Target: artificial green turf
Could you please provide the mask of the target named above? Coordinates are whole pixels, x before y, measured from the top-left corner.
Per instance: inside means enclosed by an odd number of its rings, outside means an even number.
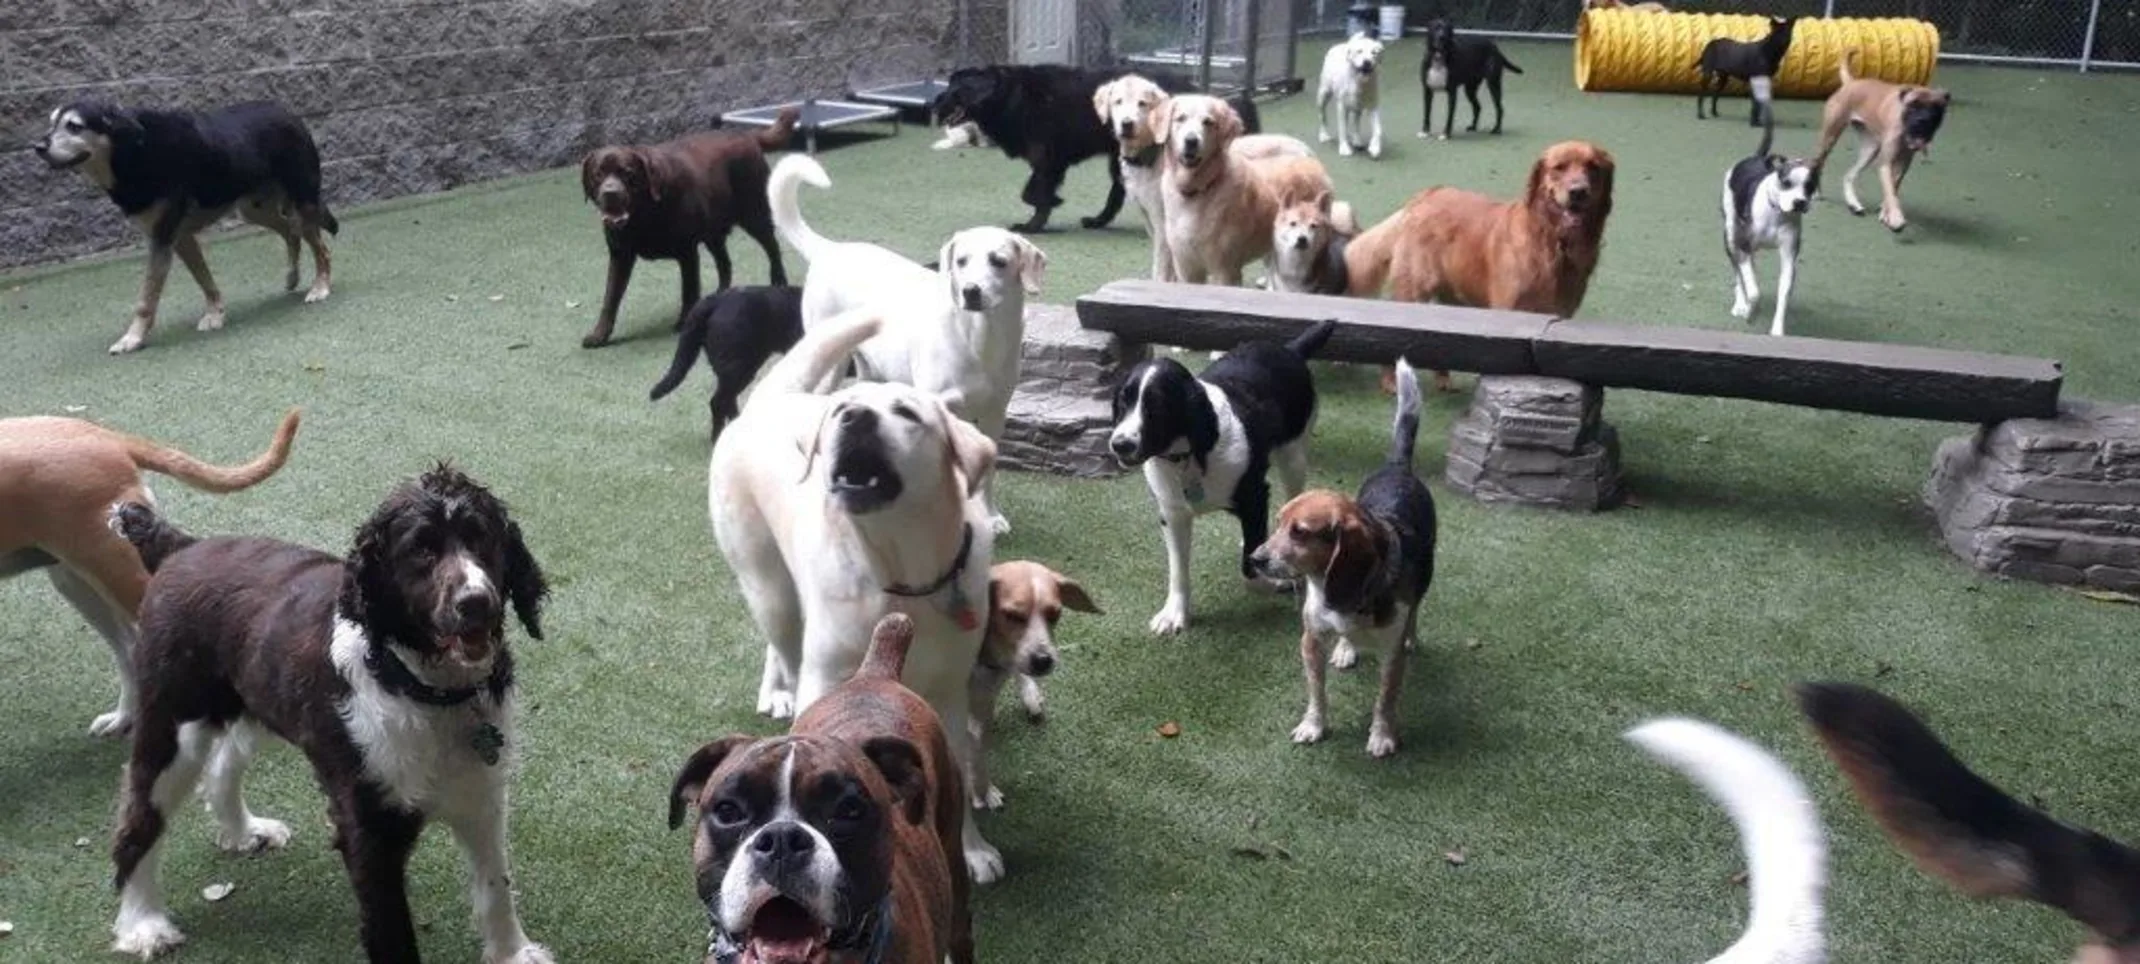
[[[1481,508],[1440,485],[1442,439],[1461,398],[1432,398],[1419,465],[1442,498],[1441,556],[1403,706],[1401,755],[1379,763],[1362,752],[1372,673],[1335,676],[1332,738],[1307,750],[1286,741],[1302,703],[1290,603],[1238,587],[1230,521],[1201,526],[1195,629],[1181,639],[1153,640],[1143,628],[1162,595],[1165,561],[1141,478],[1096,482],[1011,475],[1000,488],[1016,529],[998,553],[1047,561],[1083,580],[1109,615],[1069,619],[1045,727],[1006,717],[996,768],[1011,808],[982,822],[1009,860],[1010,878],[978,896],[980,947],[990,959],[1051,962],[1694,961],[1726,947],[1745,916],[1735,837],[1713,804],[1617,740],[1627,726],[1661,712],[1709,717],[1777,748],[1813,785],[1833,835],[1832,934],[1837,961],[2056,960],[2078,933],[2049,912],[1964,903],[1916,874],[1878,838],[1792,715],[1783,688],[1811,676],[1870,680],[1927,710],[1968,760],[2063,816],[2135,837],[2135,612],[2044,587],[1982,580],[1940,549],[1917,497],[1936,441],[1965,429],[1746,403],[1612,392],[1637,508],[1592,516]],[[254,491],[215,499],[157,482],[167,512],[196,531],[263,533],[336,549],[392,483],[450,456],[511,499],[555,588],[546,642],[520,645],[526,712],[512,836],[527,928],[570,961],[686,960],[704,948],[685,835],[662,826],[671,769],[705,738],[773,729],[751,713],[761,651],[705,525],[705,375],[662,405],[643,397],[669,355],[674,270],[642,266],[613,348],[580,350],[604,274],[599,234],[570,171],[556,171],[417,200],[343,211],[334,299],[309,308],[278,292],[280,246],[246,233],[210,246],[232,307],[226,331],[193,333],[198,292],[175,272],[162,325],[142,354],[108,359],[138,283],[139,256],[0,278],[0,413],[75,411],[230,461],[258,450],[283,406],[303,405],[307,420],[288,468]],[[2132,233],[2140,202],[2117,165],[2140,154],[2140,85],[2128,78],[1945,67],[1958,99],[1933,155],[1909,180],[1910,231],[1898,238],[1828,201],[1811,218],[1793,332],[2038,354],[2067,361],[2071,397],[2140,399]],[[1540,147],[1567,136],[1597,139],[1619,156],[1616,207],[1585,317],[1732,329],[1716,207],[1722,172],[1755,141],[1743,122],[1694,120],[1688,98],[1575,93],[1564,46],[1513,44],[1507,134],[1418,142],[1413,44],[1388,64],[1388,154],[1379,162],[1325,154],[1342,196],[1376,219],[1418,188],[1445,182],[1512,195]],[[17,925],[0,961],[99,960],[114,906],[106,850],[122,746],[83,735],[114,693],[103,645],[34,578],[0,590],[0,917]],[[290,852],[249,861],[214,854],[202,813],[177,820],[165,877],[192,962],[344,961],[355,955],[354,910],[302,759],[280,747],[255,768],[254,807],[297,826]],[[873,239],[926,259],[953,229],[1014,219],[1024,168],[991,152],[933,153],[914,129],[895,139],[853,139],[823,155],[836,186],[804,196],[808,218],[829,237]],[[1368,369],[1326,368],[1312,481],[1347,488],[1381,459],[1389,413]],[[1047,300],[1063,301],[1147,264],[1134,211],[1114,230],[1047,234]],[[453,846],[439,833],[419,852],[412,892],[433,959],[476,956]],[[1075,172],[1058,224],[1097,208],[1104,177],[1096,163]],[[1809,150],[1816,103],[1781,105],[1782,149]],[[1267,105],[1271,130],[1313,134],[1308,97]],[[740,279],[763,281],[762,262],[738,236]],[[214,880],[238,885],[220,904],[198,896]]]

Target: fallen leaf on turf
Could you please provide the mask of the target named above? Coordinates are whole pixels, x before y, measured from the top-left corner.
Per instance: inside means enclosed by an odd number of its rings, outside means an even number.
[[[445,296],[445,300],[450,303],[458,301],[458,295],[450,295]]]
[[[302,364],[303,370],[310,373],[321,373],[325,371],[325,367],[324,363],[313,361],[309,361]]]
[[[89,838],[85,837],[79,837],[74,842],[73,846],[77,848],[85,848],[89,846],[90,842]]]
[[[1480,649],[1485,645],[1482,641],[1476,638],[1467,638],[1464,644],[1467,650],[1476,650]]]
[[[1747,885],[1750,879],[1749,872],[1743,870],[1733,874],[1729,879],[1730,885],[1737,887],[1743,887]]]
[[[1179,724],[1173,721],[1167,721],[1157,726],[1157,732],[1160,736],[1170,739],[1178,737],[1181,734],[1182,730]]]
[[[565,301],[565,307],[569,309],[576,309],[581,307],[582,303],[578,301]]]
[[[1883,660],[1876,662],[1875,673],[1875,678],[1881,679],[1885,679],[1893,676],[1896,670],[1893,664],[1887,662]]]
[[[519,341],[507,345],[506,350],[511,351],[524,349],[530,346],[531,343],[526,341]]]
[[[1251,846],[1239,846],[1232,849],[1231,853],[1235,856],[1256,860],[1264,860],[1269,857],[1262,849]]]
[[[1734,684],[1736,689],[1741,692],[1753,692],[1755,688],[1751,682],[1742,680]]]
[[[219,902],[228,897],[235,889],[233,884],[225,882],[208,885],[201,892],[204,899],[211,902]]]
[[[1468,863],[1468,857],[1466,853],[1461,847],[1451,851],[1445,852],[1444,858],[1447,863],[1452,866],[1463,866]]]
[[[1712,442],[1712,438],[1707,435],[1698,435],[1695,439],[1696,444],[1708,444]]]
[[[86,411],[89,406],[83,405],[64,405],[63,410],[71,414],[77,414]]]
[[[2100,602],[2129,605],[2140,605],[2140,595],[2107,590],[2075,590],[2076,594],[2088,599]]]
[[[491,296],[490,295],[488,300],[494,303],[500,302],[504,299],[504,295],[500,294],[495,294]]]

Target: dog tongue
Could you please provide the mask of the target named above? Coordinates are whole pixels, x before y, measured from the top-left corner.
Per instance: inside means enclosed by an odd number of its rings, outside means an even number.
[[[755,964],[813,964],[822,946],[825,930],[806,909],[796,902],[785,898],[774,898],[759,910],[751,922],[749,942]]]

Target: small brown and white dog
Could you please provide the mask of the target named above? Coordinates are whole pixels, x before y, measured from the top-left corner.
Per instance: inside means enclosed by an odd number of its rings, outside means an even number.
[[[1273,226],[1273,250],[1268,288],[1273,291],[1339,295],[1351,293],[1345,253],[1348,245],[1360,230],[1350,204],[1332,201],[1329,195],[1319,195],[1313,199],[1296,201],[1281,209]]]
[[[1364,480],[1356,499],[1332,490],[1312,490],[1296,496],[1281,509],[1271,535],[1251,556],[1252,563],[1272,578],[1299,580],[1306,587],[1302,602],[1300,650],[1308,697],[1307,709],[1291,736],[1296,744],[1318,743],[1327,732],[1323,644],[1334,640],[1328,664],[1344,670],[1355,664],[1359,647],[1375,652],[1382,658],[1380,685],[1366,747],[1371,757],[1388,757],[1398,749],[1394,708],[1402,685],[1406,652],[1415,645],[1418,608],[1432,580],[1437,531],[1433,498],[1414,471],[1413,458],[1421,399],[1416,377],[1408,363],[1400,359],[1396,366],[1397,400],[1389,453],[1383,466]]]
[[[1039,563],[1021,560],[998,563],[990,571],[988,626],[971,679],[972,735],[975,746],[985,748],[1001,692],[1014,676],[1019,682],[1021,700],[1029,721],[1038,722],[1045,718],[1046,706],[1039,679],[1052,673],[1060,659],[1053,632],[1065,609],[1095,614],[1102,612],[1078,582]],[[1004,799],[985,766],[987,753],[981,752],[969,782],[975,809],[997,809]]]
[[[392,492],[361,527],[346,558],[266,538],[193,538],[161,521],[147,506],[129,502],[114,513],[115,524],[155,572],[140,608],[140,638],[134,654],[140,702],[112,852],[120,898],[112,950],[148,960],[173,949],[185,939],[170,919],[158,880],[166,829],[203,775],[219,848],[240,853],[282,848],[292,836],[289,825],[251,813],[240,786],[259,737],[270,733],[302,749],[328,802],[328,818],[356,895],[364,955],[375,964],[418,961],[417,929],[408,905],[406,866],[428,820],[448,825],[469,861],[471,895],[486,964],[552,964],[550,952],[528,940],[515,909],[507,843],[515,686],[514,659],[505,634],[508,611],[538,640],[546,582],[504,503],[461,472],[442,464]]]
[[[1124,189],[1143,211],[1152,247],[1152,281],[1176,281],[1165,229],[1162,154],[1165,146],[1156,132],[1171,95],[1157,83],[1139,74],[1126,74],[1099,87],[1094,94],[1094,109],[1116,139]],[[1234,159],[1243,162],[1279,157],[1311,157],[1314,151],[1304,142],[1289,135],[1248,133],[1234,139],[1229,148]]]
[[[711,922],[706,964],[942,964],[970,964],[974,959],[967,873],[956,853],[967,816],[960,775],[944,724],[927,702],[899,682],[916,626],[906,616],[891,613],[876,624],[857,672],[798,717],[787,736],[763,739],[738,734],[705,744],[684,763],[671,788],[668,821],[672,830],[680,826],[688,808],[697,814],[692,850],[697,892]]]
[[[1368,296],[1386,291],[1393,300],[1412,302],[1434,301],[1471,307],[1530,311],[1570,318],[1579,308],[1600,256],[1602,237],[1612,206],[1615,163],[1610,153],[1586,141],[1566,141],[1549,146],[1532,166],[1523,198],[1506,202],[1457,188],[1435,187],[1415,195],[1400,210],[1354,239],[1346,249],[1352,292]],[[1448,391],[1446,372],[1436,371],[1437,389]]]
[[[1857,128],[1859,157],[1843,179],[1845,201],[1852,214],[1865,214],[1855,189],[1855,180],[1877,157],[1882,191],[1880,222],[1894,232],[1907,226],[1901,203],[1901,185],[1918,153],[1927,153],[1942,124],[1952,96],[1945,90],[1854,76],[1855,50],[1845,52],[1838,70],[1843,84],[1824,104],[1819,145],[1813,161],[1816,171],[1822,168],[1847,126]]]
[[[1245,161],[1234,156],[1230,146],[1245,133],[1240,115],[1225,101],[1205,94],[1173,97],[1153,122],[1154,135],[1165,146],[1162,191],[1164,229],[1177,280],[1188,283],[1239,285],[1246,264],[1271,254],[1271,228],[1278,211],[1289,203],[1335,192],[1325,168],[1315,157],[1288,156]]]
[[[91,722],[91,735],[116,736],[130,728],[136,703],[132,661],[138,605],[151,576],[133,547],[110,526],[111,508],[118,503],[155,501],[139,473],[144,470],[165,474],[203,492],[230,493],[254,486],[276,473],[286,461],[299,424],[297,410],[286,413],[267,450],[243,466],[209,465],[175,448],[73,418],[35,417],[0,419],[0,579],[43,568],[55,588],[108,643],[117,667],[121,694],[117,705]]]
[[[2075,964],[2133,964],[2140,961],[2140,850],[2087,829],[2063,823],[2018,800],[1970,770],[1920,720],[1895,701],[1875,691],[1851,684],[1806,684],[1796,690],[1799,704],[1821,742],[1848,780],[1860,802],[1890,838],[1922,870],[1970,896],[2019,898],[2057,909],[2090,929],[2091,938],[2074,957]]]

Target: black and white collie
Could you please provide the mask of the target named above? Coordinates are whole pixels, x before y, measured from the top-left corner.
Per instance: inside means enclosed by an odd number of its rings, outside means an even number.
[[[1286,343],[1250,342],[1239,345],[1196,375],[1172,358],[1156,358],[1134,367],[1114,395],[1110,449],[1125,468],[1141,465],[1160,512],[1168,555],[1168,589],[1165,604],[1149,623],[1152,633],[1177,634],[1189,625],[1191,532],[1196,515],[1223,510],[1233,512],[1242,528],[1241,573],[1252,584],[1279,590],[1284,585],[1261,577],[1248,555],[1266,540],[1270,493],[1266,472],[1275,466],[1289,498],[1304,488],[1307,472],[1306,436],[1314,420],[1318,400],[1307,361],[1328,341],[1337,324],[1325,319]]]
[[[359,903],[362,944],[371,962],[418,961],[416,929],[406,900],[405,867],[427,820],[446,823],[469,859],[472,898],[487,963],[551,964],[550,952],[528,940],[515,910],[507,852],[507,779],[512,756],[513,662],[505,637],[506,605],[535,639],[547,585],[503,502],[468,477],[443,465],[394,491],[359,531],[348,558],[263,538],[192,539],[136,503],[119,506],[113,521],[155,571],[144,597],[134,658],[141,695],[113,854],[120,899],[112,950],[150,960],[183,942],[158,888],[158,869],[165,826],[203,774],[218,847],[241,852],[281,848],[292,834],[288,825],[250,813],[240,783],[262,730],[304,750],[329,801],[329,817]]]
[[[1779,272],[1771,334],[1782,337],[1801,244],[1803,219],[1819,186],[1819,170],[1810,160],[1771,154],[1773,124],[1766,127],[1756,152],[1733,166],[1725,176],[1721,201],[1725,246],[1734,274],[1733,318],[1750,319],[1761,294],[1753,262],[1756,251],[1775,248],[1779,255]]]
[[[330,296],[331,258],[321,233],[337,233],[338,222],[321,200],[321,166],[318,148],[303,121],[283,106],[270,102],[243,103],[204,113],[126,109],[95,101],[79,101],[53,111],[47,132],[33,147],[52,169],[75,168],[100,189],[146,234],[151,245],[147,273],[127,331],[108,349],[114,355],[139,349],[153,325],[174,254],[202,289],[207,306],[196,327],[203,332],[220,329],[226,309],[196,235],[233,211],[284,239],[287,261],[284,290],[297,289],[300,240],[311,246],[316,273],[304,301],[317,302]]]

